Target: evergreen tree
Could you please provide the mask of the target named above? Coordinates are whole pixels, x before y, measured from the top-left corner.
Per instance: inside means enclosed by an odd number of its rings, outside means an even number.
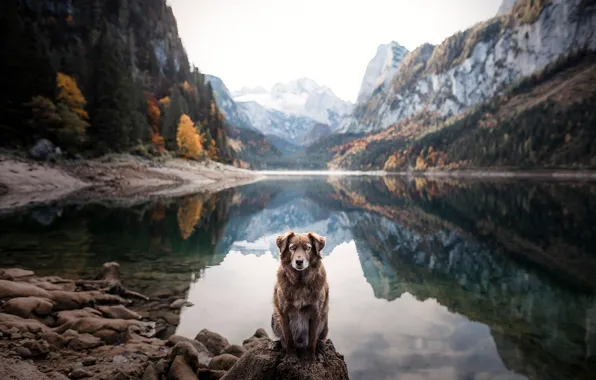
[[[133,122],[135,109],[134,104],[134,90],[122,44],[114,35],[106,23],[106,25],[95,48],[95,63],[93,81],[93,96],[91,102],[91,115],[92,127],[91,132],[94,137],[100,152],[112,151],[123,151],[130,147],[134,124]]]

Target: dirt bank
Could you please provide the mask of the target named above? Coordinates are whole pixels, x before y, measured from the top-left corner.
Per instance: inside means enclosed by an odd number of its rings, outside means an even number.
[[[187,287],[162,287],[146,294],[138,293],[139,289],[129,289],[120,277],[120,265],[112,261],[104,264],[97,275],[88,279],[73,280],[54,276],[39,276],[29,270],[18,268],[0,268],[0,379],[57,380],[71,379],[124,380],[151,380],[168,379],[181,380],[224,379],[278,380],[282,379],[313,380],[317,379],[348,380],[347,368],[342,355],[337,353],[331,341],[325,343],[314,361],[299,360],[295,357],[286,357],[278,342],[273,342],[261,328],[242,342],[230,342],[219,334],[203,329],[194,339],[173,335],[184,308],[193,306],[186,301]]]
[[[138,200],[156,197],[179,196],[195,192],[214,191],[258,180],[260,176],[253,172],[210,161],[196,162],[179,159],[151,160],[129,155],[111,155],[91,160],[66,160],[55,163],[45,163],[34,161],[16,154],[2,153],[0,157],[0,213],[34,205],[46,203],[69,197],[79,200]]]

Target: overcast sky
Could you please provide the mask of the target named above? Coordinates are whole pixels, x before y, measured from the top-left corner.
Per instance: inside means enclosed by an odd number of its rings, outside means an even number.
[[[328,86],[342,99],[355,101],[366,66],[375,54],[378,45],[393,40],[412,50],[424,42],[437,44],[454,33],[495,15],[502,0],[271,0],[167,0],[174,10],[180,34],[190,59],[202,72],[219,76],[231,91],[246,87],[262,86],[268,89],[275,83],[306,77]]]

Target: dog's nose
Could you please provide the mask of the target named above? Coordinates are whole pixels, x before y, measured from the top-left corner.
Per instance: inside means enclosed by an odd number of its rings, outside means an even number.
[[[304,261],[305,260],[296,260],[296,265],[298,266],[302,266]]]

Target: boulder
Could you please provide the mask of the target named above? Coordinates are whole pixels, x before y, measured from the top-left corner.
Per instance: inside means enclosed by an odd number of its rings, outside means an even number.
[[[168,380],[196,380],[197,376],[191,367],[185,360],[183,356],[177,355],[172,362],[168,374]]]
[[[139,320],[143,318],[137,313],[133,311],[128,309],[122,305],[117,305],[113,306],[97,306],[96,309],[100,311],[104,316],[108,318],[123,319],[135,319]]]
[[[41,139],[36,142],[34,146],[29,149],[29,154],[33,159],[43,161],[49,161],[55,158],[55,148],[52,142],[47,139]]]
[[[324,344],[315,361],[299,360],[295,357],[286,357],[285,353],[280,344],[271,344],[264,340],[242,356],[230,370],[220,380],[279,380],[283,379],[294,380],[349,380],[347,368],[343,356],[336,351],[330,339]]]
[[[1,306],[1,311],[5,313],[16,315],[23,318],[28,318],[32,317],[32,314],[42,317],[49,315],[52,311],[54,303],[46,298],[34,297],[17,297],[9,300]]]
[[[179,309],[185,306],[193,306],[193,304],[183,299],[178,299],[176,300],[170,304],[170,308],[173,309]]]
[[[21,279],[25,277],[29,277],[34,275],[35,273],[32,271],[19,268],[3,268],[1,269],[0,270],[0,275],[9,277],[5,279],[10,279],[12,280],[17,279]]]
[[[76,351],[88,350],[102,345],[101,339],[90,334],[77,334],[69,340],[68,345],[69,348]]]
[[[0,357],[0,379],[5,380],[17,380],[21,379],[34,380],[50,380],[47,376],[41,372],[34,366],[26,362],[18,359]]]
[[[48,298],[55,302],[55,310],[68,310],[79,309],[84,307],[102,303],[107,304],[127,303],[127,301],[118,296],[103,293],[99,291],[76,292],[64,291],[50,291]]]
[[[233,355],[239,358],[240,357],[245,353],[247,352],[247,349],[242,346],[233,344],[234,345],[229,345],[225,347],[222,351],[222,353],[229,354]]]
[[[11,281],[7,280],[0,280],[0,300],[3,299],[21,297],[37,297],[49,299],[51,294],[49,292],[34,285],[28,283]]]
[[[166,342],[166,346],[172,347],[176,346],[179,342],[186,342],[191,344],[197,352],[198,356],[199,363],[201,367],[208,367],[212,358],[212,354],[201,342],[184,337],[175,335],[169,337],[168,341]]]
[[[209,368],[215,370],[223,370],[227,371],[238,361],[238,357],[230,354],[223,354],[214,357],[210,363]]]
[[[210,331],[206,329],[202,329],[199,333],[194,339],[204,344],[207,349],[214,355],[219,355],[225,347],[229,345],[229,343],[227,339],[216,333]]]
[[[87,317],[90,318],[102,318],[101,312],[92,308],[83,308],[85,309],[73,310],[69,310],[61,311],[56,314],[56,325],[61,326],[69,322],[74,321],[78,319]]]
[[[4,313],[0,313],[0,331],[8,332],[9,330],[24,333],[28,332],[33,334],[50,331],[50,328],[49,328],[40,322],[34,319],[24,319],[20,317],[13,315]],[[13,334],[11,331],[11,335]]]

